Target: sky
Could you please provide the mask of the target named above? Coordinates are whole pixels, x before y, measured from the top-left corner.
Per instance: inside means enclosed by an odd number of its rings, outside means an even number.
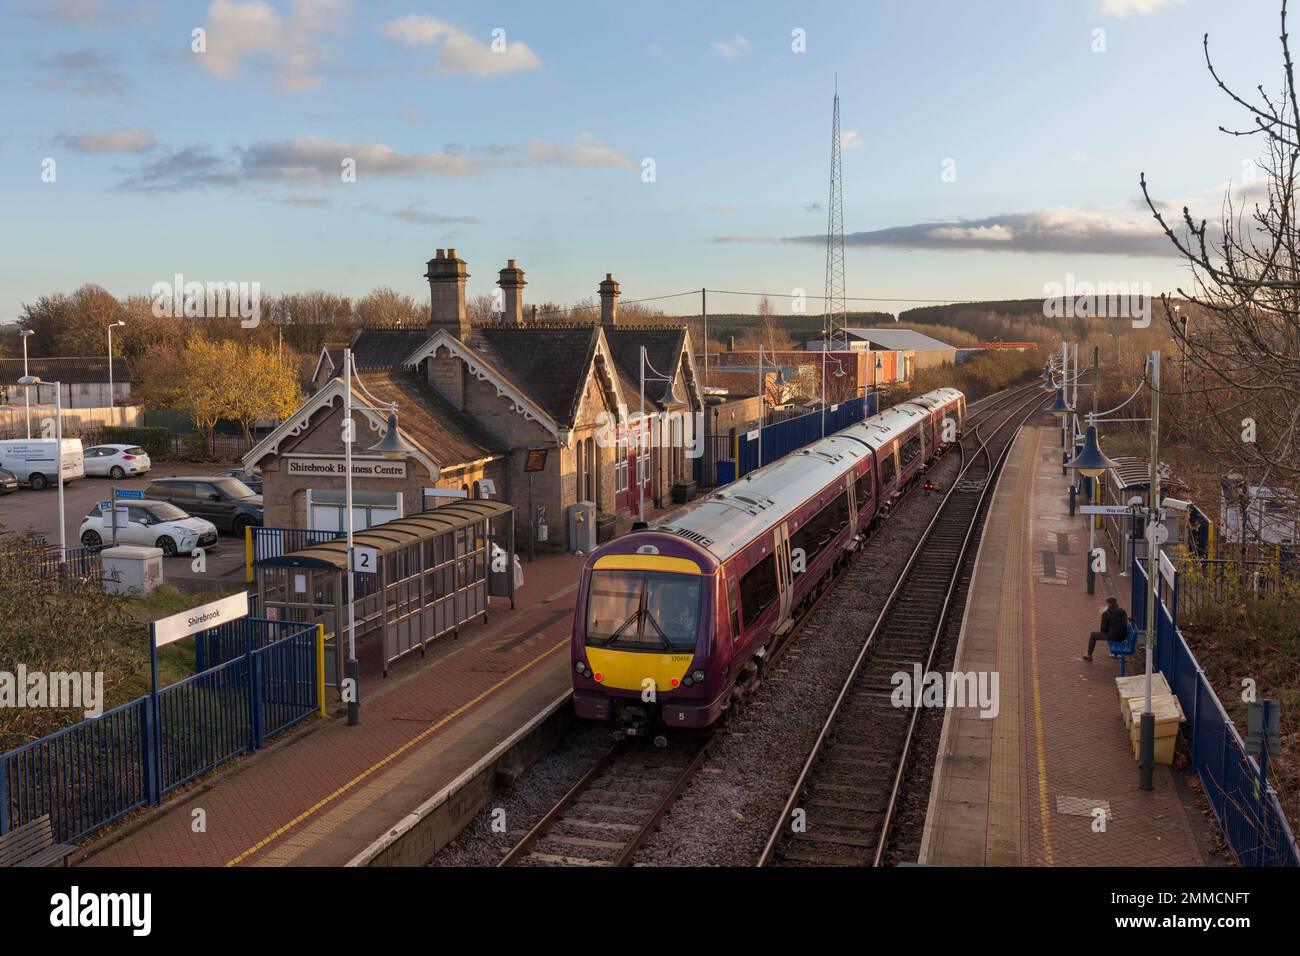
[[[526,302],[586,299],[611,272],[628,300],[708,289],[821,296],[824,282],[832,97],[840,95],[847,290],[851,308],[904,309],[919,301],[1041,297],[1048,282],[1149,282],[1158,294],[1187,279],[1141,201],[1140,172],[1158,199],[1214,219],[1227,186],[1249,180],[1257,143],[1217,131],[1245,120],[1207,74],[1200,43],[1205,32],[1222,77],[1245,92],[1281,85],[1277,0],[854,0],[850,2],[477,2],[469,4],[331,0],[5,0],[0,7],[0,238],[0,324],[16,320],[24,302],[94,281],[115,294],[143,293],[179,273],[188,281],[259,282],[263,295],[319,288],[353,296],[388,285],[427,303],[424,262],[451,246],[468,262],[470,295],[488,293],[509,257],[527,272]],[[709,312],[754,311],[756,296],[710,294]],[[668,311],[696,311],[697,299],[659,300]]]

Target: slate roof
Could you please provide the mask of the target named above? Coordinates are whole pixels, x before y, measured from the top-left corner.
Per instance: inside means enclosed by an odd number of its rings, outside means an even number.
[[[400,430],[412,441],[419,444],[442,468],[503,454],[496,440],[471,417],[447,401],[416,372],[402,369],[371,370],[357,376],[376,400],[396,402]],[[354,382],[353,390],[356,401],[367,404],[372,403]]]
[[[934,350],[953,350],[953,346],[916,331],[905,329],[859,328],[847,328],[846,331],[849,335],[867,340],[883,349],[892,351],[903,350],[927,351]]]
[[[404,329],[362,329],[353,338],[351,346],[357,370],[389,368],[399,365],[402,360],[430,337],[430,331],[423,327]],[[336,368],[341,367],[341,354],[336,360]]]
[[[30,374],[41,378],[43,382],[57,381],[67,384],[108,383],[108,366],[106,356],[96,357],[30,357],[27,364]],[[0,384],[8,385],[15,384],[24,374],[22,357],[0,359]],[[113,377],[115,383],[130,383],[130,371],[128,362],[123,356],[113,356]]]
[[[589,369],[599,341],[599,325],[513,327],[501,325],[485,325],[473,328],[467,346],[506,376],[556,422],[562,430],[573,427]]]

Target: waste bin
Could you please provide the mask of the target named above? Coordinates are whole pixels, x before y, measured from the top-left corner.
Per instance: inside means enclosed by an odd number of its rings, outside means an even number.
[[[1169,693],[1152,697],[1152,712],[1155,718],[1155,743],[1154,758],[1157,764],[1172,765],[1179,725],[1184,718],[1180,703],[1176,695]],[[1135,758],[1140,760],[1140,731],[1141,715],[1145,707],[1145,696],[1140,696],[1129,699],[1130,723],[1130,736]]]

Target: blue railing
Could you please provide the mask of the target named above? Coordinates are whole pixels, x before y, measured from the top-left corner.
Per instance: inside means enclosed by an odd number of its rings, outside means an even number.
[[[1153,662],[1179,700],[1186,718],[1180,729],[1190,751],[1192,761],[1220,825],[1239,862],[1245,866],[1300,867],[1300,851],[1272,786],[1260,786],[1260,769],[1255,759],[1248,754],[1242,738],[1175,624],[1178,585],[1177,576],[1172,587],[1173,598],[1167,605],[1163,598],[1157,601],[1156,651]],[[1146,568],[1138,563],[1132,578],[1131,616],[1139,629],[1146,626],[1148,592]]]
[[[284,628],[287,622],[253,620],[247,630],[243,654],[112,710],[0,755],[0,834],[49,813],[56,840],[72,843],[143,805],[160,802],[164,795],[238,755],[261,747],[266,739],[305,719],[319,708],[316,627]]]
[[[314,529],[270,527],[252,527],[253,561],[276,557],[341,537],[345,532]]]
[[[246,617],[225,623],[195,636],[195,674],[212,668],[246,654],[250,648],[255,651],[302,629],[303,623],[287,620],[269,620]]]
[[[845,428],[875,414],[878,406],[878,395],[872,394],[852,399],[826,409],[824,424],[821,410],[764,426],[761,432],[762,438],[740,435],[735,450],[711,449],[715,453],[701,460],[699,467],[713,467],[713,475],[696,475],[696,480],[708,487],[730,483],[763,465],[769,464],[828,435]]]

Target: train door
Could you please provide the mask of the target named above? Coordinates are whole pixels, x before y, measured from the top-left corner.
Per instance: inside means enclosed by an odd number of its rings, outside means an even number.
[[[849,503],[849,541],[856,537],[858,527],[858,519],[860,503],[856,501],[854,470],[850,469],[844,477],[847,499]]]
[[[783,633],[788,628],[793,600],[793,577],[791,564],[790,543],[787,525],[783,523],[777,526],[775,533],[775,560],[780,602],[776,633]]]

